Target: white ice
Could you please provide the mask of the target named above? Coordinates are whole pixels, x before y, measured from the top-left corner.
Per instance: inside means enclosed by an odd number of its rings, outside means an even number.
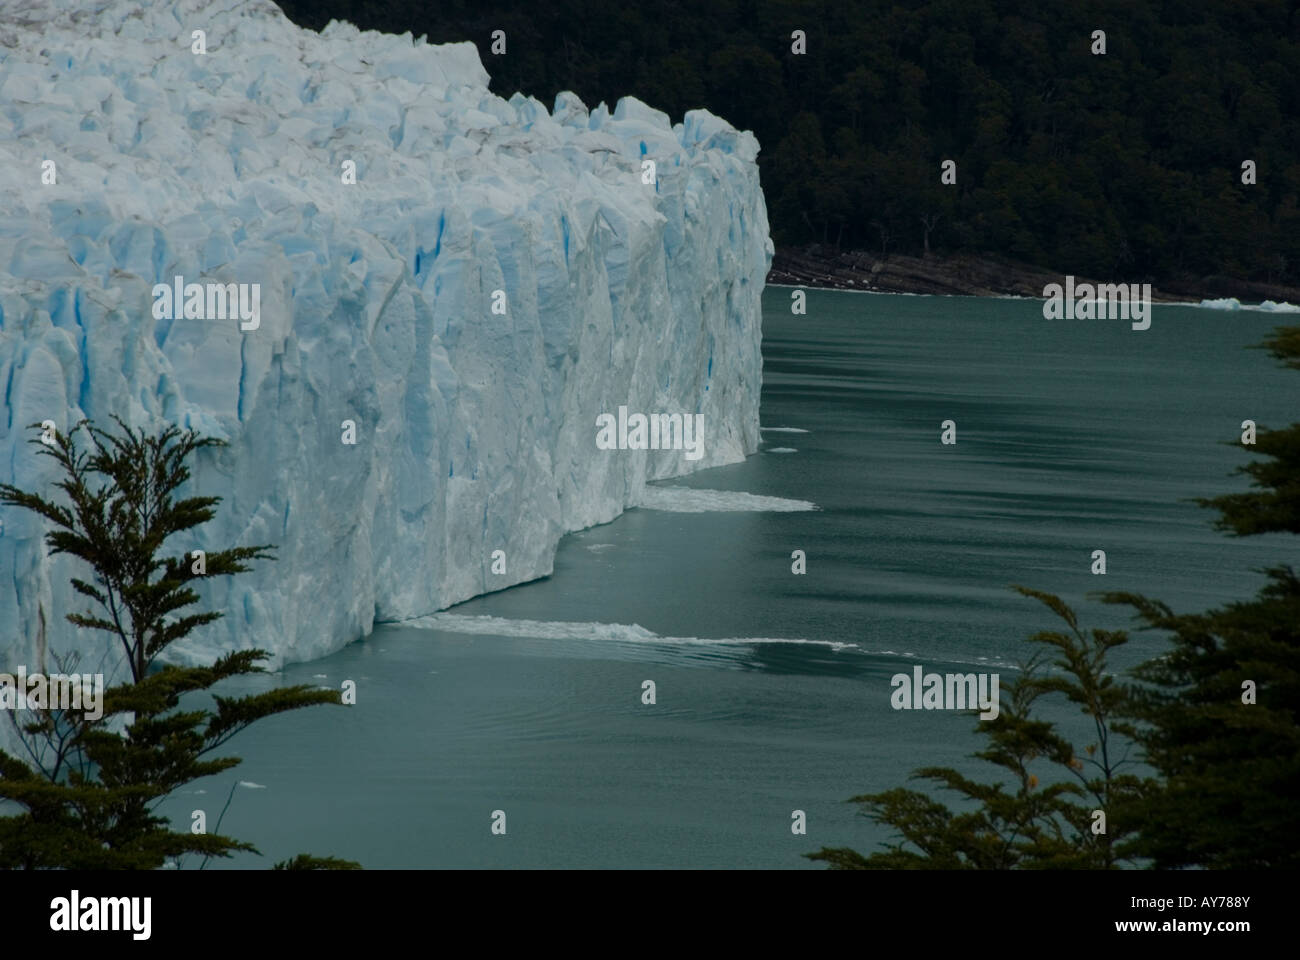
[[[495,97],[473,44],[436,45],[332,23],[319,34],[296,27],[264,0],[190,0],[156,5],[114,0],[0,0],[0,480],[51,494],[56,471],[30,444],[29,424],[50,419],[63,431],[86,416],[107,427],[112,413],[148,430],[173,422],[228,440],[229,448],[199,457],[191,492],[224,497],[216,518],[172,549],[277,544],[278,561],[202,585],[204,606],[226,614],[174,652],[176,660],[209,659],[220,649],[266,647],[279,663],[325,656],[386,620],[403,620],[551,572],[556,543],[565,533],[610,520],[642,500],[646,482],[740,460],[759,446],[760,297],[772,251],[752,136],[701,110],[678,122],[632,98],[590,109],[567,93],[551,109],[529,96]],[[77,560],[47,557],[43,521],[7,507],[0,516],[0,660],[38,666],[53,652],[83,651],[81,670],[112,667],[118,657],[104,635],[71,627],[62,616],[87,605],[67,581],[89,573]],[[642,412],[704,413],[704,459],[687,462],[681,450],[596,450],[596,416],[624,405]],[[261,284],[260,327],[242,331],[237,320],[153,318],[153,286],[189,281]],[[356,445],[342,443],[344,421],[356,423]],[[506,315],[492,313],[495,290],[506,293]],[[643,159],[655,161],[657,179],[643,184]],[[494,550],[505,551],[505,574],[492,573]],[[205,31],[206,53],[193,52],[194,30]],[[49,650],[38,647],[43,615]]]

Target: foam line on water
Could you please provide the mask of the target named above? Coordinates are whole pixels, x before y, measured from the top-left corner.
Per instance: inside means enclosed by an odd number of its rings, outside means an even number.
[[[401,622],[405,626],[426,627],[450,632],[466,634],[561,640],[579,640],[690,645],[729,645],[774,644],[817,645],[837,650],[856,648],[857,644],[834,641],[791,638],[746,637],[742,638],[710,638],[661,636],[637,624],[627,624],[595,622],[547,621],[505,618],[486,615],[464,615],[441,612]]]
[[[582,641],[711,646],[736,646],[772,644],[822,646],[836,652],[851,650],[862,656],[907,660],[925,664],[935,671],[946,665],[965,665],[1015,671],[1020,668],[1010,663],[986,657],[965,658],[942,655],[923,656],[912,652],[863,649],[858,643],[801,638],[777,638],[761,637],[715,638],[661,636],[637,624],[572,621],[545,621],[441,612],[408,620],[400,621],[400,625],[468,635]]]

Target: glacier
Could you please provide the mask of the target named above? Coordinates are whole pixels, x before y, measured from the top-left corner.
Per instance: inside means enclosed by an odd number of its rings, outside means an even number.
[[[36,455],[30,423],[51,420],[64,432],[85,417],[107,428],[114,413],[138,428],[175,423],[228,441],[197,456],[188,492],[223,497],[215,519],[168,551],[275,543],[277,560],[199,586],[204,606],[226,615],[171,650],[172,660],[197,663],[227,649],[264,647],[278,664],[321,657],[370,632],[376,622],[423,618],[465,599],[549,574],[563,534],[611,520],[644,498],[647,482],[740,460],[759,448],[760,298],[772,253],[753,136],[700,109],[677,122],[631,97],[592,109],[563,92],[551,108],[522,94],[498,98],[473,43],[438,45],[332,22],[319,33],[297,27],[266,0],[184,0],[164,5],[108,0],[0,0],[0,418],[0,481],[52,494],[53,461]],[[44,521],[25,511],[0,507],[0,662],[45,669],[50,653],[77,653],[81,668],[122,676],[106,634],[74,628],[62,615],[87,606],[67,582],[88,572],[79,561],[47,556]],[[596,450],[596,417],[618,409],[704,414],[704,457],[688,462],[679,450]],[[187,282],[259,284],[260,325],[246,331],[237,319],[155,318],[153,288],[182,275]],[[494,550],[505,551],[505,575],[491,572]],[[356,444],[343,443],[346,420],[355,424]]]

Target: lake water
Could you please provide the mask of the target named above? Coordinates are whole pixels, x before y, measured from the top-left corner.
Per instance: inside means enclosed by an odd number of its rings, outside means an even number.
[[[1046,321],[1038,301],[886,296],[811,291],[806,316],[791,316],[788,288],[765,293],[762,422],[766,429],[762,449],[745,462],[665,484],[812,501],[819,511],[679,513],[642,509],[562,540],[551,577],[462,604],[432,627],[386,626],[329,658],[242,683],[247,691],[282,683],[359,684],[356,707],[313,709],[264,721],[229,744],[244,764],[162,807],[182,829],[195,807],[207,810],[209,831],[237,779],[262,786],[237,788],[221,828],[264,852],[210,865],[256,867],[305,851],[385,867],[818,867],[800,856],[826,845],[869,851],[889,836],[845,801],[856,794],[902,785],[918,765],[952,765],[979,775],[973,717],[955,712],[891,710],[889,677],[920,664],[931,670],[1000,672],[1005,683],[1032,649],[1024,637],[1058,623],[1042,606],[1007,589],[1014,582],[1061,594],[1088,626],[1124,627],[1127,613],[1085,598],[1093,589],[1134,590],[1190,611],[1251,595],[1264,580],[1254,569],[1284,560],[1282,537],[1229,538],[1210,529],[1212,513],[1185,501],[1245,487],[1228,473],[1248,458],[1232,446],[1246,417],[1276,427],[1294,420],[1297,377],[1249,346],[1290,317],[1157,306],[1149,331],[1132,331],[1126,321]],[[1114,655],[1119,668],[1162,650],[1160,638],[1142,633]],[[1077,711],[1057,706],[1048,715],[1089,742]],[[958,444],[940,444],[940,423],[955,420]],[[1090,573],[1094,549],[1106,550],[1108,574]],[[807,814],[807,836],[790,832],[793,810]],[[807,574],[791,574],[793,550],[806,551]],[[495,810],[506,812],[506,835],[490,832]],[[656,704],[640,702],[644,680],[656,683]],[[811,643],[717,642],[747,638],[805,640]]]

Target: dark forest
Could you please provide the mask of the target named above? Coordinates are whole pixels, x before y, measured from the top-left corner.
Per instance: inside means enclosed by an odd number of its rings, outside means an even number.
[[[475,2],[471,0],[282,0],[281,7],[299,24],[319,29],[334,17],[386,32],[425,34],[431,43],[473,40],[500,96],[520,91],[550,103],[558,91],[573,90],[590,106],[631,94],[680,120],[685,110],[703,106],[759,137],[761,171],[775,243],[787,248],[814,243],[878,253],[992,254],[1063,272],[1157,282],[1217,276],[1277,284],[1300,284],[1300,4],[1296,0],[1043,3],[1039,0],[936,0],[929,2],[754,0],[612,4],[595,0]],[[940,164],[956,161],[956,185],[940,184]],[[506,55],[490,52],[493,30],[506,32]],[[806,54],[792,53],[793,31],[806,33]],[[1093,54],[1095,29],[1105,31],[1106,54]],[[1245,160],[1256,166],[1256,184],[1242,183]]]

